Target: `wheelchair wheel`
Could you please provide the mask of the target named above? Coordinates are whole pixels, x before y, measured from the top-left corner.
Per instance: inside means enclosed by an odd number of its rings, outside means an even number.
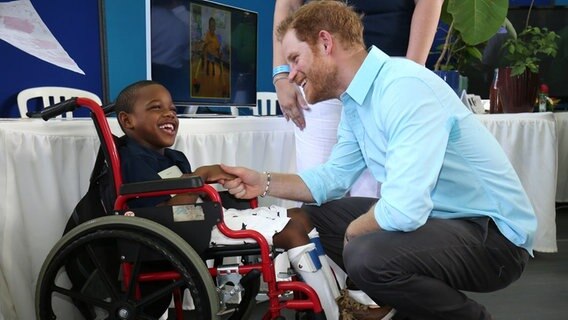
[[[92,319],[157,319],[166,311],[174,289],[190,292],[194,307],[192,319],[214,319],[217,315],[219,303],[217,293],[211,277],[201,257],[182,239],[170,230],[152,221],[136,217],[108,216],[90,221],[77,227],[63,237],[48,254],[40,272],[36,289],[36,315],[38,320],[79,318]],[[145,271],[155,271],[156,266],[179,274],[178,278],[149,282],[139,282],[139,285],[129,285]],[[125,243],[129,247],[128,260],[132,266],[132,276],[124,282],[120,269]]]

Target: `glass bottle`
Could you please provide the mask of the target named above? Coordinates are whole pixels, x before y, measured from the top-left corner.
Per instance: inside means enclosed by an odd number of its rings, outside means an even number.
[[[500,99],[499,98],[498,78],[499,70],[497,67],[494,71],[493,82],[492,80],[491,86],[489,92],[490,106],[489,113],[493,114],[496,113],[503,113]]]
[[[541,84],[540,87],[538,99],[538,111],[541,112],[546,112],[547,110],[547,104],[548,92],[549,90],[547,85],[545,84]]]

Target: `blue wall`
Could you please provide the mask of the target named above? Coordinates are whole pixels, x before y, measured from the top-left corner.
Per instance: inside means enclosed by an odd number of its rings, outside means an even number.
[[[102,96],[101,55],[99,29],[98,0],[83,1],[69,0],[52,0],[48,1],[32,0],[31,2],[45,24],[70,56],[85,73],[84,75],[58,67],[33,56],[1,40],[0,41],[0,117],[19,117],[16,99],[18,93],[22,90],[30,87],[45,86],[68,86],[88,90]],[[0,2],[10,2],[6,0],[0,0]]]
[[[105,0],[105,18],[108,56],[108,98],[114,100],[122,88],[135,81],[146,78],[146,55],[145,24],[144,12],[145,8],[144,1],[138,0]],[[274,91],[271,80],[272,58],[272,32],[274,1],[244,0],[215,0],[217,2],[258,12],[259,18],[258,66],[257,70],[258,84],[258,91]]]
[[[108,72],[107,77],[108,85],[104,99],[107,102],[114,101],[120,90],[129,84],[139,80],[146,79],[146,51],[145,10],[145,1],[139,0],[104,0],[106,46],[107,52],[106,59]]]

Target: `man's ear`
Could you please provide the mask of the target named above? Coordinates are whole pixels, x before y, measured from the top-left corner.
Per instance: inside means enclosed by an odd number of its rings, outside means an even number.
[[[127,112],[121,111],[117,116],[117,118],[122,127],[126,129],[132,129],[134,125],[130,116]]]
[[[325,30],[321,30],[318,35],[321,46],[322,44],[324,54],[328,55],[330,54],[333,47],[334,42],[332,41],[334,40],[332,36],[329,32]]]

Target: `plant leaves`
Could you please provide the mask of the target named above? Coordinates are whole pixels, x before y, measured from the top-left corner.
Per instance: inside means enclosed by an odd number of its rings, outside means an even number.
[[[454,27],[461,35],[465,43],[471,45],[476,45],[485,41],[492,37],[498,30],[500,26],[504,23],[507,14],[508,6],[508,0],[445,0],[444,5],[447,3],[447,11],[451,16],[454,23]]]

